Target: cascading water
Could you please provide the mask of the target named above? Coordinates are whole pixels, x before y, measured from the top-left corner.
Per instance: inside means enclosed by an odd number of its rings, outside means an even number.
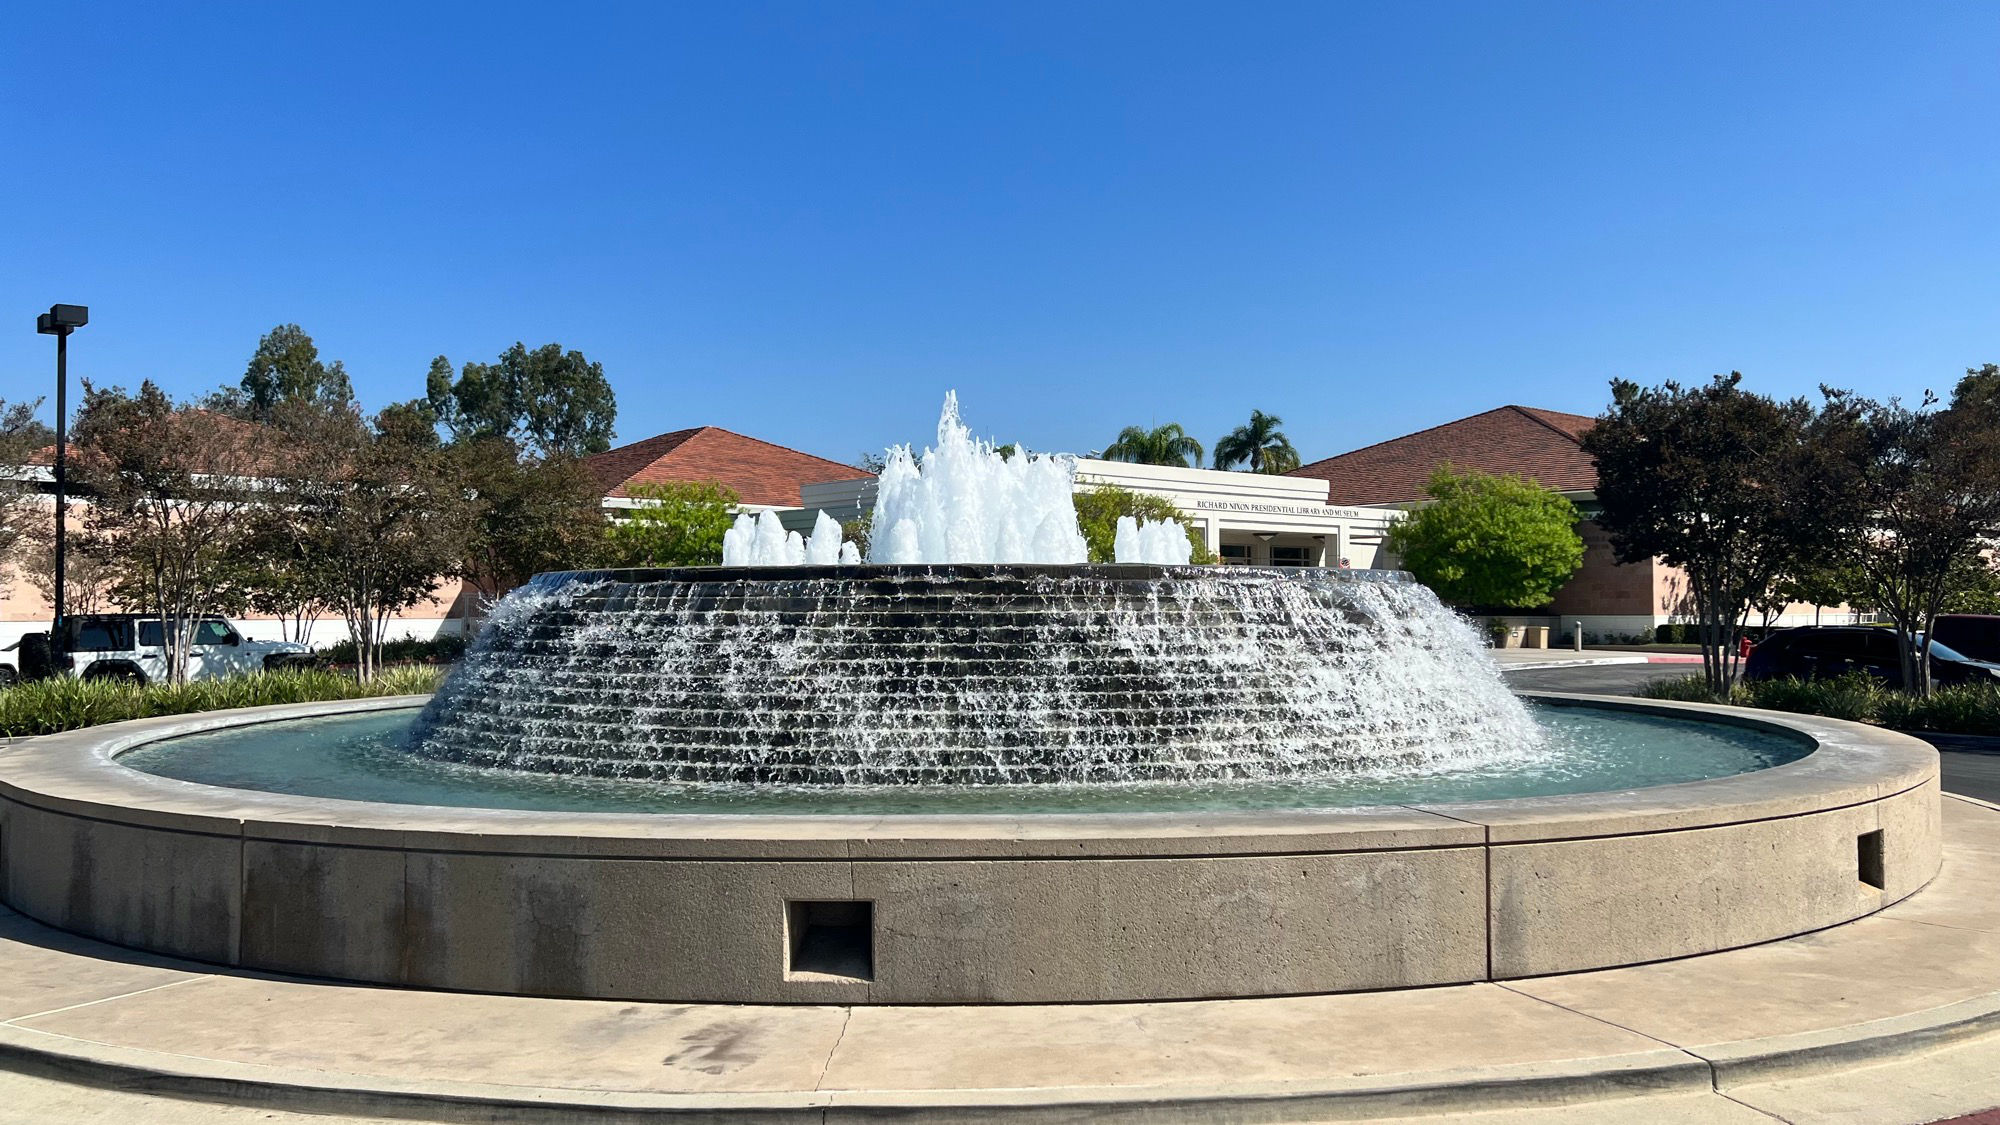
[[[545,574],[504,600],[418,723],[414,752],[430,758],[514,770],[697,783],[823,786],[1081,784],[1279,779],[1500,765],[1538,754],[1541,731],[1479,651],[1474,632],[1425,588],[1394,572],[1187,566],[1192,544],[1180,523],[1118,521],[1115,565],[1090,565],[1071,499],[1074,460],[1050,455],[1003,456],[960,423],[955,396],[947,398],[935,448],[891,450],[878,490],[869,565],[823,512],[809,538],[784,530],[774,514],[741,518],[725,539],[725,567]]]
[[[547,575],[508,600],[425,714],[421,754],[507,769],[698,782],[822,785],[1087,783],[1278,778],[1506,761],[1537,746],[1536,727],[1476,648],[1472,632],[1421,586],[1382,572],[994,566],[860,568],[850,575],[734,570]]]

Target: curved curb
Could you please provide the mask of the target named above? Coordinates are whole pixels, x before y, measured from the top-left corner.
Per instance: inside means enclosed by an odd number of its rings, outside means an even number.
[[[209,1060],[92,1043],[0,1024],[0,1068],[86,1085],[181,1099],[296,1112],[404,1117],[427,1121],[556,1123],[696,1117],[716,1123],[903,1119],[944,1122],[1141,1122],[1182,1121],[1291,1122],[1318,1109],[1343,1113],[1490,1109],[1670,1093],[1699,1093],[1713,1089],[1710,1063],[1675,1048],[1557,1064],[1526,1064],[1311,1083],[1255,1084],[1200,1093],[1164,1087],[903,1091],[831,1090],[719,1094],[679,1094],[589,1090],[447,1081],[409,1081]]]
[[[676,1094],[509,1085],[441,1080],[415,1081],[218,1061],[94,1043],[0,1024],[0,1068],[82,1085],[189,1100],[305,1113],[375,1115],[433,1121],[552,1123],[691,1118],[720,1123],[903,1119],[944,1122],[1147,1122],[1179,1121],[1290,1122],[1312,1114],[1467,1112],[1673,1094],[1704,1094],[1732,1085],[1888,1062],[2000,1029],[2000,992],[1931,1010],[1831,1031],[1687,1050],[1664,1045],[1656,1051],[1562,1062],[1479,1067],[1308,1083],[1264,1083],[1200,1092],[1164,1087],[946,1090],[942,1091],[828,1090],[717,1094]]]

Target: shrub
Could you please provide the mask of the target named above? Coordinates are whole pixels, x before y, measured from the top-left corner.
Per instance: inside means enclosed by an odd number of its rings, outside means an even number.
[[[1874,723],[1896,729],[1953,733],[1990,734],[2000,730],[2000,686],[1960,685],[1936,689],[1928,699],[1894,691],[1878,680],[1859,672],[1833,679],[1816,681],[1787,679],[1738,683],[1727,700],[1730,704]],[[1717,702],[1698,675],[1654,681],[1639,693],[1646,698],[1695,702]]]
[[[57,677],[0,689],[0,736],[13,737],[40,735],[131,719],[247,707],[433,692],[443,676],[442,669],[425,665],[385,670],[373,683],[363,684],[348,676],[322,669],[293,669],[176,685],[164,684],[135,685],[116,681]]]
[[[1883,724],[1894,728],[1948,733],[1993,734],[2000,731],[2000,688],[1980,685],[1955,685],[1936,688],[1928,699],[1899,694],[1886,698],[1879,714]]]
[[[1875,720],[1891,692],[1879,681],[1863,673],[1849,673],[1838,678],[1819,680],[1782,679],[1740,683],[1734,697],[1740,704],[1760,708],[1818,715],[1854,721]]]
[[[1582,565],[1584,544],[1574,528],[1580,517],[1574,505],[1559,494],[1520,476],[1495,476],[1473,471],[1458,474],[1447,465],[1437,468],[1426,489],[1431,502],[1390,527],[1384,546],[1402,559],[1402,566],[1449,604],[1464,606],[1525,607],[1545,605]]]
[[[1641,688],[1639,695],[1644,698],[1671,701],[1707,703],[1719,702],[1702,675],[1685,675],[1652,681]]]
[[[606,529],[606,544],[612,565],[628,567],[669,567],[718,565],[722,560],[724,534],[732,527],[740,502],[738,494],[718,482],[672,482],[633,488],[631,496],[639,505],[620,511]]]
[[[381,648],[381,660],[385,665],[402,664],[429,664],[452,663],[462,656],[468,646],[468,638],[460,634],[441,634],[431,639],[405,638],[386,642]],[[351,640],[344,640],[318,652],[317,657],[321,663],[349,665],[357,662],[357,648]]]
[[[1135,520],[1178,521],[1184,527],[1192,548],[1192,563],[1210,565],[1216,560],[1206,547],[1204,534],[1172,502],[1162,497],[1136,493],[1116,486],[1104,485],[1075,494],[1074,501],[1079,529],[1087,542],[1089,562],[1106,563],[1114,561],[1116,523],[1120,516],[1132,516]]]

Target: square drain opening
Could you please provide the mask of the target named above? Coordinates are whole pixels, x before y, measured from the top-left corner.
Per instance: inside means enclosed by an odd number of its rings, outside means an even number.
[[[1857,868],[1859,881],[1878,890],[1886,887],[1884,863],[1884,831],[1879,829],[1857,835]]]
[[[792,901],[787,903],[787,976],[806,975],[856,981],[874,980],[873,901]]]

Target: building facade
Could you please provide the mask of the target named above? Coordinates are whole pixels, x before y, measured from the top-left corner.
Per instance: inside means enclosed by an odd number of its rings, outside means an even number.
[[[1515,405],[1508,405],[1302,466],[1291,475],[1327,482],[1331,502],[1370,507],[1413,508],[1426,503],[1426,487],[1438,468],[1521,475],[1569,498],[1583,517],[1576,527],[1586,549],[1581,568],[1547,606],[1507,616],[1517,623],[1552,625],[1560,635],[1580,625],[1586,638],[1613,640],[1644,635],[1662,625],[1689,619],[1685,574],[1656,558],[1620,563],[1607,533],[1593,518],[1598,512],[1596,466],[1580,443],[1597,421],[1592,417]],[[1849,622],[1857,617],[1845,607],[1826,608],[1797,604],[1786,607],[1771,623],[1778,625]]]
[[[1276,566],[1349,566],[1362,569],[1394,565],[1382,546],[1387,526],[1404,516],[1400,510],[1329,504],[1326,482],[1276,475],[1148,465],[1078,458],[1075,488],[1080,492],[1108,485],[1169,500],[1201,531],[1209,549],[1224,564]],[[820,511],[846,522],[873,510],[875,489],[873,477],[810,483],[801,488],[801,508],[780,514],[789,530],[809,530]]]

